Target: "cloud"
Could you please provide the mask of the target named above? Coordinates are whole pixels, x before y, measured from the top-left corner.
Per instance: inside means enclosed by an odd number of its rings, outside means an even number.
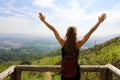
[[[37,2],[39,3],[39,6],[44,7],[44,12],[46,16],[46,20],[52,24],[60,33],[61,34],[65,34],[65,32],[68,26],[73,25],[77,27],[78,29],[79,34],[82,33],[81,35],[84,34],[89,31],[89,29],[93,26],[94,26],[98,19],[98,15],[99,16],[104,12],[108,13],[107,14],[107,18],[103,24],[100,26],[102,26],[100,31],[98,28],[98,33],[96,30],[95,35],[105,35],[103,34],[109,35],[113,33],[114,34],[119,33],[118,29],[119,27],[120,29],[119,25],[116,25],[116,22],[120,21],[120,16],[116,14],[120,14],[119,7],[118,5],[114,6],[114,8],[106,10],[94,11],[89,13],[88,14],[87,9],[93,5],[91,4],[96,4],[94,3],[99,1],[93,0],[94,1],[89,0],[85,1],[85,0],[78,1],[80,0],[72,0],[66,1],[66,5],[64,6],[59,6],[62,5],[62,1],[58,6],[58,4],[54,4],[54,1],[53,0],[49,3],[52,5],[48,6],[45,6],[45,2],[44,4]],[[45,9],[47,7],[51,8],[49,10],[51,11],[49,11]],[[118,28],[114,28],[114,25],[118,26]],[[88,4],[86,7],[85,4]],[[46,0],[46,4],[48,3]],[[37,1],[39,0],[35,0]],[[82,31],[79,31],[80,30]]]
[[[33,18],[34,17],[35,9],[33,8],[29,8],[33,6],[24,5],[20,5],[25,3],[18,3],[21,1],[11,0],[12,1],[5,0],[1,0],[0,3],[1,1],[2,5],[0,5],[0,11],[1,15],[0,16],[7,16],[5,15],[9,16],[13,16],[16,17],[14,16],[18,17],[22,17],[22,18],[26,17],[31,18],[32,17]]]
[[[32,26],[32,22],[29,20],[24,18],[23,20],[23,18],[13,17],[0,17],[0,32],[3,33],[32,33],[30,34],[35,33],[37,33],[34,31],[38,31],[35,29],[37,28]]]
[[[10,1],[6,0],[2,0],[0,1],[3,5],[4,6],[0,6],[1,7],[1,11],[6,14],[10,14],[12,10],[14,7],[15,6],[13,6],[16,1],[17,0],[12,0]]]
[[[108,11],[108,16],[109,22],[114,23],[119,21],[120,23],[120,15],[117,14],[120,14],[120,11],[118,10],[114,10],[110,11],[112,10]]]
[[[116,22],[119,23],[120,19],[120,16],[117,14],[120,14],[119,8],[120,8],[118,5],[116,5],[112,8],[108,10],[95,11],[87,13],[88,8],[92,6],[92,4],[95,4],[96,0],[91,1],[91,0],[71,0],[67,0],[64,2],[57,0],[59,2],[56,2],[56,0],[33,0],[33,5],[25,5],[21,7],[19,6],[14,6],[15,2],[15,0],[11,0],[14,1],[6,4],[4,4],[8,6],[4,7],[6,6],[0,6],[0,14],[9,14],[9,16],[4,16],[0,15],[0,32],[5,32],[18,33],[22,32],[23,33],[31,33],[29,34],[36,33],[40,34],[49,35],[53,33],[51,31],[47,31],[50,29],[46,29],[46,26],[41,22],[39,22],[39,20],[37,17],[37,15],[38,11],[42,11],[43,9],[43,14],[45,14],[46,18],[46,20],[56,28],[60,34],[65,35],[66,30],[68,26],[73,25],[77,27],[78,29],[79,34],[82,35],[86,33],[97,21],[99,15],[101,15],[101,13],[106,12],[107,14],[107,18],[100,29],[94,33],[97,35],[103,34],[101,35],[108,34],[119,33],[119,31],[118,31],[120,28],[118,24],[116,24]],[[118,28],[114,28],[115,24]],[[41,27],[38,26],[43,26]],[[17,2],[16,4],[18,4]]]
[[[36,5],[43,7],[49,7],[53,6],[53,1],[55,0],[35,0],[34,3]]]

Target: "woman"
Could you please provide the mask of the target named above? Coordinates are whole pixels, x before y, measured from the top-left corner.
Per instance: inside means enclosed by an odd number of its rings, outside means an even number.
[[[98,22],[89,30],[87,34],[86,33],[82,39],[77,41],[76,34],[77,36],[77,32],[76,27],[72,26],[69,27],[66,34],[65,39],[62,39],[56,29],[45,20],[45,15],[44,17],[42,13],[39,13],[38,17],[39,17],[42,22],[51,30],[52,30],[56,38],[60,44],[62,48],[62,58],[64,58],[66,54],[69,54],[74,56],[75,54],[78,58],[79,52],[79,50],[82,46],[89,38],[91,35],[98,27],[105,19],[106,18],[106,14],[104,13],[100,16],[98,18]],[[61,76],[61,80],[80,80],[80,69],[78,64],[78,69],[74,78],[68,78]]]

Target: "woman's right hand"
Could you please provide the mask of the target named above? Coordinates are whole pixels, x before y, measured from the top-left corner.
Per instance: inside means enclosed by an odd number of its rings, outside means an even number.
[[[38,18],[39,16],[40,20],[44,22],[45,20],[45,15],[44,17],[42,13],[39,13]]]

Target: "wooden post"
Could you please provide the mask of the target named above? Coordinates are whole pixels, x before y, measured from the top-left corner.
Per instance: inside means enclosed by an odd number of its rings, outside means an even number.
[[[19,70],[17,70],[15,69],[13,73],[11,75],[10,80],[21,80],[21,73],[23,73]]]
[[[21,73],[23,73],[19,70],[16,70],[16,80],[21,80]]]
[[[100,80],[112,80],[112,75],[111,71],[107,68],[105,68],[101,70],[100,73],[101,73]]]
[[[110,70],[108,68],[106,76],[107,79],[105,80],[112,80],[112,74]]]
[[[100,80],[107,80],[106,77],[106,70],[104,69],[105,70],[101,70],[100,73]]]

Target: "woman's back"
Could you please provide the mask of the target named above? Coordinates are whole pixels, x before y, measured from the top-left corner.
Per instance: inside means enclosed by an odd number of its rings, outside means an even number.
[[[70,54],[66,53],[66,52],[64,48],[64,47],[60,50],[62,51],[62,55],[61,68],[61,80],[80,80],[80,68],[78,62],[78,58],[79,52],[78,48],[74,53],[74,55],[69,53]]]

